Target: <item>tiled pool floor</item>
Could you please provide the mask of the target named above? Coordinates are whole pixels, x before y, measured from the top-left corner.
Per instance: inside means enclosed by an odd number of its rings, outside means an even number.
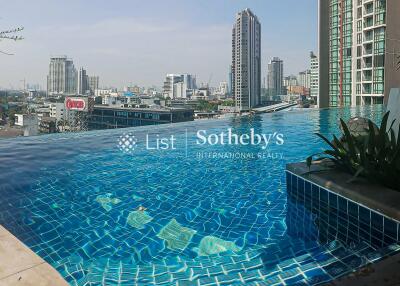
[[[285,243],[278,245],[273,244],[267,248],[247,252],[237,255],[226,253],[222,256],[216,256],[186,260],[176,257],[153,264],[135,265],[107,259],[86,265],[79,257],[73,257],[63,260],[57,268],[63,275],[74,277],[79,285],[172,285],[284,285],[318,285],[352,272],[356,269],[400,251],[400,245],[393,245],[377,250],[364,243],[349,248],[336,241],[332,241],[329,245],[322,247],[316,243],[309,243],[305,244],[303,240],[295,240],[290,243]]]
[[[0,223],[35,252],[58,270],[71,285],[212,285],[262,283],[266,285],[295,285],[304,282],[308,285],[330,280],[372,260],[382,250],[375,250],[362,243],[356,243],[353,247],[332,241],[329,245],[319,244],[318,239],[303,239],[288,233],[288,204],[284,169],[287,163],[300,161],[324,146],[313,133],[319,131],[325,134],[336,133],[338,118],[362,115],[379,119],[382,108],[369,109],[319,110],[270,114],[248,118],[198,122],[122,130],[111,130],[78,134],[64,134],[1,141],[0,148],[2,163],[0,167]],[[226,159],[198,158],[197,152],[232,152],[259,153],[266,152],[259,146],[200,146],[195,144],[194,134],[200,129],[215,133],[229,129],[239,134],[253,131],[268,134],[281,131],[285,136],[285,145],[271,147],[268,152],[281,153],[282,157]],[[149,152],[142,144],[149,133],[151,137],[175,135],[178,143],[188,137],[189,150],[178,149],[170,152]],[[125,154],[117,147],[118,138],[127,132],[133,132],[139,142],[133,154]],[[309,216],[299,225],[309,225],[311,234],[319,233],[313,217]],[[398,251],[394,248],[383,252]]]

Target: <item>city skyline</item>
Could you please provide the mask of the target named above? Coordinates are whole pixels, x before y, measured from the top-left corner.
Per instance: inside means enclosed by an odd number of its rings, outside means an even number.
[[[2,69],[8,71],[0,76],[0,86],[4,88],[21,88],[23,78],[29,83],[37,83],[45,88],[49,57],[64,54],[73,59],[76,66],[83,66],[102,79],[101,86],[123,87],[131,83],[146,86],[154,85],[161,87],[166,73],[190,73],[197,76],[199,84],[205,83],[212,77],[211,85],[216,86],[222,81],[228,81],[229,66],[231,61],[231,36],[232,22],[236,13],[248,7],[258,16],[263,27],[262,34],[262,77],[266,76],[265,71],[269,58],[277,55],[286,62],[288,75],[308,68],[309,62],[307,56],[310,50],[316,50],[317,40],[317,3],[313,1],[268,1],[253,1],[249,3],[238,3],[231,1],[212,2],[174,1],[168,3],[169,9],[151,9],[151,4],[121,1],[119,5],[112,5],[102,0],[97,7],[81,1],[54,4],[45,0],[34,3],[23,3],[19,1],[6,4],[4,8],[7,13],[0,20],[0,26],[5,29],[17,26],[25,26],[24,41],[15,42],[1,41],[2,49],[14,52],[16,56],[1,56]],[[278,11],[290,16],[290,20],[281,21]],[[69,18],[56,17],[56,13],[62,10]],[[89,6],[93,8],[86,18],[82,16]],[[157,3],[159,8],[165,7],[166,3]],[[137,10],[142,13],[128,13]],[[40,17],[45,13],[49,17]],[[300,28],[305,33],[298,33]]]

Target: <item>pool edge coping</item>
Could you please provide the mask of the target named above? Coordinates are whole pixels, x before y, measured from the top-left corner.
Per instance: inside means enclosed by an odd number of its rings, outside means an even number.
[[[52,286],[56,285],[65,286],[69,285],[61,275],[60,273],[23,243],[4,227],[0,224],[0,257],[3,257],[0,260],[0,286],[17,285],[31,285]]]

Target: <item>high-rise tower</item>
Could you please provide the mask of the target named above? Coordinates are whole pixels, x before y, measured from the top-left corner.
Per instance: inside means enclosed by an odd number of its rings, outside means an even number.
[[[73,63],[72,59],[69,59],[65,56],[60,56],[56,57],[51,57],[49,67],[49,73],[47,77],[47,89],[48,95],[64,94],[69,95],[76,93],[76,87],[77,73]]]
[[[237,112],[248,111],[261,103],[261,25],[257,18],[249,9],[246,9],[236,15],[236,21],[232,30],[232,92]]]
[[[319,0],[319,7],[319,86],[319,107],[338,106],[350,106],[370,104],[379,104],[384,102],[384,96],[389,94],[390,88],[400,86],[400,74],[397,68],[397,58],[400,54],[400,19],[398,15],[400,11],[400,1],[396,0]]]
[[[267,85],[269,96],[273,96],[282,95],[284,94],[283,89],[283,61],[277,57],[273,57],[268,65],[267,81]]]

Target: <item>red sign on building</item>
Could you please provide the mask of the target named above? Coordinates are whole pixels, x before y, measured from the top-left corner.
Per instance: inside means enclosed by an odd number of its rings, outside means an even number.
[[[79,98],[67,97],[65,100],[65,106],[67,110],[74,110],[83,111],[87,110],[87,100],[86,100],[83,98]]]

